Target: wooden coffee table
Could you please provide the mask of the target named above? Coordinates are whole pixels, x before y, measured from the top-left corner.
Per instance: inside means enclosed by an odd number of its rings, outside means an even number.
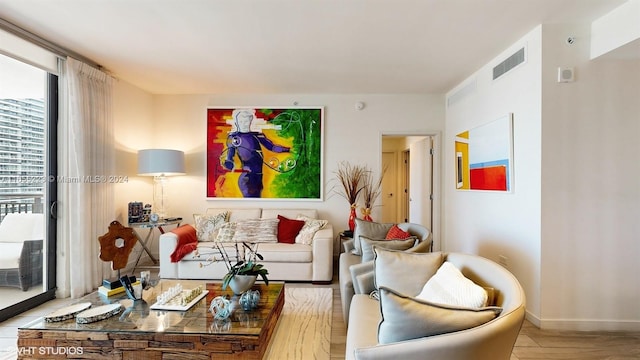
[[[108,297],[95,292],[80,299],[76,303],[91,301],[93,307],[118,302],[123,305],[124,311],[107,319],[87,324],[78,324],[72,319],[56,322],[47,322],[40,318],[18,329],[18,359],[28,359],[41,357],[62,359],[69,358],[124,359],[187,359],[191,360],[208,359],[262,359],[274,331],[284,304],[284,283],[270,282],[269,286],[257,284],[252,288],[260,291],[261,299],[257,309],[246,312],[240,308],[234,311],[230,323],[215,322],[208,309],[212,299],[219,295],[232,295],[229,289],[222,291],[220,284],[191,280],[161,280],[156,286],[144,292],[143,296],[147,304],[130,301],[124,294]],[[156,302],[156,296],[178,283],[188,290],[202,284],[210,293],[187,311],[161,311],[149,310],[149,306]]]

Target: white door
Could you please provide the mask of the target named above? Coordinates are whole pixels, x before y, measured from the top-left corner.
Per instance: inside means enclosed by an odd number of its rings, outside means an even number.
[[[432,230],[432,213],[431,199],[432,189],[432,141],[431,137],[426,137],[410,144],[410,183],[409,191],[410,199],[409,222],[421,224]]]
[[[382,184],[381,203],[382,214],[381,215],[381,222],[386,223],[392,223],[397,222],[398,193],[398,181],[396,152],[382,152],[382,169],[386,169]]]

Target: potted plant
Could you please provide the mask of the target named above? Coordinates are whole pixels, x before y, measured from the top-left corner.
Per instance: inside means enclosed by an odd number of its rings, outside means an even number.
[[[261,264],[256,261],[263,260],[263,256],[257,252],[258,243],[253,243],[249,244],[245,242],[234,243],[235,249],[235,262],[232,261],[225,248],[220,243],[216,243],[215,247],[219,255],[207,259],[206,263],[200,263],[201,267],[205,266],[214,262],[223,261],[226,266],[228,271],[222,279],[222,289],[225,290],[229,286],[236,295],[242,294],[253,286],[258,276],[268,285],[269,283],[268,276],[268,270]],[[238,244],[242,245],[242,255],[241,257],[240,248]]]

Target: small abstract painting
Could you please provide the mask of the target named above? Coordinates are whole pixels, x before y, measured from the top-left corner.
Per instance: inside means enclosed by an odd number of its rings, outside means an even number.
[[[236,108],[207,108],[207,199],[275,199],[322,200],[323,188],[322,176],[323,126],[323,108],[276,108],[240,107]]]
[[[513,188],[513,128],[512,113],[508,115],[484,125],[472,129],[458,134],[455,139],[455,150],[456,188],[462,190],[481,190],[511,192]]]

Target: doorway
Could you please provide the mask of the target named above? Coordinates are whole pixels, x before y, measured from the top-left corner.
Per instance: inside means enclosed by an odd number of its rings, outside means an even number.
[[[382,199],[382,222],[410,222],[422,224],[431,230],[434,234],[434,244],[437,224],[434,218],[439,218],[434,212],[437,207],[434,204],[434,192],[436,180],[434,172],[436,168],[434,159],[435,135],[426,134],[424,135],[382,135],[382,167],[387,169],[383,180]]]

